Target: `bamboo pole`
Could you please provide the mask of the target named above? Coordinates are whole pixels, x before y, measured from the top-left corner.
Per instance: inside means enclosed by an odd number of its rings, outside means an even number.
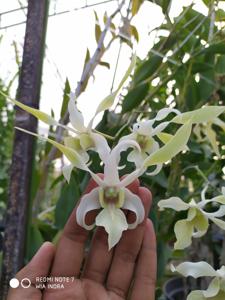
[[[34,154],[34,142],[33,137],[17,130],[15,133],[10,177],[9,194],[5,223],[5,229],[3,245],[3,257],[2,272],[0,290],[0,299],[5,300],[7,296],[9,281],[24,264],[24,257],[26,234],[26,227],[28,219],[28,209],[30,198],[31,177]],[[30,106],[38,108],[39,102],[43,58],[48,10],[48,0],[29,0],[23,55],[22,65],[19,78],[18,95],[18,100]],[[32,116],[18,108],[16,112],[15,122],[15,126],[21,127],[35,132],[37,128],[37,121]]]

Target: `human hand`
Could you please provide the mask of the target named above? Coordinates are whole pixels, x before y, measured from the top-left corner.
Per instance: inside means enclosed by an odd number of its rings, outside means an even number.
[[[73,211],[66,225],[58,245],[56,251],[51,243],[45,243],[39,250],[28,265],[23,268],[16,276],[20,281],[23,278],[29,278],[32,283],[31,287],[25,289],[20,287],[16,289],[10,289],[8,296],[8,300],[26,299],[35,300],[56,300],[60,299],[89,300],[120,300],[128,298],[132,300],[154,300],[156,272],[156,245],[155,236],[152,223],[147,217],[151,204],[151,196],[148,189],[139,186],[139,181],[137,180],[127,187],[134,193],[138,194],[142,201],[145,208],[146,216],[145,220],[136,229],[124,231],[122,237],[117,246],[108,252],[107,234],[102,227],[97,228],[93,236],[89,252],[85,256],[85,243],[88,238],[89,232],[78,225],[75,220],[76,208]],[[64,288],[48,288],[43,291],[35,287],[37,277],[69,277],[70,281],[64,284]],[[88,193],[97,186],[95,182],[91,180],[87,188],[86,193]],[[91,224],[96,214],[93,212],[88,215],[87,219]],[[128,212],[127,218],[132,222],[133,214]],[[83,266],[84,256],[86,261]]]

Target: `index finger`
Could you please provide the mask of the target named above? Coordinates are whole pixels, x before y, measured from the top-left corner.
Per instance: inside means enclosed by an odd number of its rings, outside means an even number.
[[[76,217],[76,210],[80,202],[79,201],[70,216],[66,224],[61,237],[57,246],[56,253],[51,272],[51,276],[73,276],[77,277],[79,275],[82,262],[84,254],[85,243],[88,237],[89,232],[77,224]],[[91,179],[86,189],[84,194],[89,193],[90,191],[98,186],[96,182],[92,179]],[[89,214],[88,219],[93,218],[93,216]],[[99,176],[103,176],[101,173]]]

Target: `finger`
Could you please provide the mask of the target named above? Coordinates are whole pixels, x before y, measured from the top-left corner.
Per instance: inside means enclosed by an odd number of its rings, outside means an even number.
[[[151,204],[151,195],[150,191],[146,188],[140,187],[138,193],[143,203],[145,210],[145,220],[140,224],[133,230],[128,230],[124,232],[120,241],[116,248],[111,266],[108,277],[106,286],[108,290],[114,293],[123,298],[126,298],[127,292],[128,292],[133,275],[135,267],[135,263],[140,250],[144,235],[145,226],[146,218],[149,212]],[[132,216],[129,212],[128,214],[128,221]]]
[[[55,257],[51,273],[52,276],[78,276],[79,274],[84,254],[85,243],[88,237],[89,232],[77,224],[76,219],[76,210],[78,206],[80,201],[79,201],[69,218],[66,224],[62,235],[58,243]],[[84,194],[89,193],[93,188],[97,187],[97,183],[92,179],[89,183],[86,189]],[[92,222],[93,217],[96,212],[92,212],[94,213],[88,215],[87,223]],[[102,176],[102,174],[98,176]]]
[[[41,299],[41,291],[35,287],[37,278],[48,276],[49,274],[55,251],[54,245],[46,241],[41,247],[29,263],[22,269],[16,274],[15,278],[19,280],[19,284],[18,288],[10,288],[7,300],[35,299]],[[27,286],[31,283],[30,287],[24,288],[21,284]]]
[[[113,250],[109,251],[108,250],[108,236],[104,229],[102,228],[97,228],[97,229],[94,235],[89,253],[87,259],[82,277],[83,278],[90,279],[95,281],[99,283],[103,283],[105,281],[107,273],[111,263],[113,252]],[[139,190],[139,182],[140,181],[136,180],[127,187],[134,193],[137,194]]]
[[[157,266],[156,243],[156,239],[154,230],[152,222],[149,220],[147,220],[145,228],[144,238],[140,253],[138,260],[134,278],[134,282],[131,296],[131,300],[155,300],[155,290],[156,274]]]

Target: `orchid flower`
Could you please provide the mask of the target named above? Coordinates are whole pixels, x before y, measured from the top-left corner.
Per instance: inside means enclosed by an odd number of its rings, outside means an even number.
[[[87,151],[92,149],[96,151],[99,155],[101,159],[108,153],[111,151],[105,138],[102,134],[95,132],[92,128],[94,119],[99,113],[108,109],[112,106],[117,95],[130,75],[135,66],[136,62],[136,55],[132,55],[131,62],[126,72],[118,86],[116,90],[101,101],[97,108],[95,113],[93,117],[86,127],[84,123],[84,118],[82,114],[78,109],[76,104],[76,100],[75,93],[70,93],[70,98],[68,104],[69,120],[72,125],[72,128],[64,125],[55,120],[54,118],[47,114],[37,109],[28,106],[20,102],[9,97],[5,94],[1,92],[6,97],[12,102],[24,110],[28,112],[43,122],[49,125],[62,127],[68,131],[70,131],[76,135],[75,137],[69,136],[64,139],[65,146],[73,149],[82,157],[84,162],[87,163],[89,159],[89,154],[88,156]],[[72,170],[75,166],[71,163],[64,166],[62,171],[65,178],[69,182],[71,175]]]
[[[137,169],[123,179],[119,179],[118,166],[120,159],[120,153],[130,147],[136,148],[140,151],[138,144],[132,141],[121,141],[116,147],[112,149],[109,155],[107,155],[103,158],[104,166],[104,179],[99,178],[96,174],[90,173],[99,186],[95,188],[89,193],[82,197],[76,212],[76,219],[78,224],[88,230],[92,230],[94,226],[103,226],[108,234],[108,242],[109,250],[117,244],[121,237],[122,233],[124,230],[136,228],[144,219],[145,211],[141,200],[137,195],[133,193],[125,187],[139,177],[144,170]],[[94,223],[90,225],[86,225],[85,218],[88,212],[97,209],[101,209],[96,218]],[[129,210],[136,214],[136,219],[133,223],[129,224],[126,219],[126,215],[122,209]]]
[[[137,122],[133,127],[132,134],[122,137],[121,140],[133,140],[137,142],[141,149],[141,153],[135,149],[128,155],[128,161],[134,162],[137,167],[140,167],[145,159],[151,154],[159,149],[159,143],[152,137],[157,136],[165,143],[171,139],[172,135],[167,134],[162,132],[169,124],[170,122],[166,121],[161,123],[153,128],[153,126],[156,121],[160,121],[164,119],[172,112],[179,114],[181,113],[177,109],[163,108],[157,114],[155,118],[150,120]],[[161,168],[162,168],[162,164],[158,164],[156,168],[153,172],[149,173],[149,175],[154,175],[160,172]]]
[[[222,266],[220,269],[216,270],[210,265],[206,262],[202,261],[194,263],[190,262],[186,262],[182,263],[176,267],[175,268],[172,264],[171,267],[172,272],[177,272],[186,277],[189,276],[193,276],[191,277],[197,278],[206,276],[213,277],[213,278],[207,289],[208,290],[197,290],[193,291],[188,295],[187,300],[224,300],[225,298],[225,266]]]
[[[202,142],[206,140],[208,140],[217,156],[220,157],[220,154],[218,144],[216,138],[216,133],[213,129],[212,126],[214,125],[218,126],[224,130],[225,132],[225,123],[217,117],[225,111],[225,106],[205,106],[205,107],[192,111],[180,114],[173,119],[172,122],[183,124],[189,120],[192,119],[192,123],[195,124],[194,131],[194,132],[197,137],[198,142]]]
[[[168,199],[159,201],[158,204],[160,210],[164,210],[166,208],[171,208],[177,211],[187,211],[187,218],[176,222],[174,229],[177,240],[174,246],[175,249],[183,249],[187,247],[191,244],[192,237],[197,238],[201,237],[207,232],[210,220],[222,229],[225,230],[225,222],[218,218],[225,216],[225,187],[222,188],[222,195],[220,195],[211,199],[206,199],[205,194],[207,187],[207,185],[203,190],[201,194],[201,201],[197,202],[193,199],[188,203],[185,202],[178,197],[172,197]],[[205,212],[204,207],[209,203],[218,204],[222,204],[217,211],[213,212]]]

